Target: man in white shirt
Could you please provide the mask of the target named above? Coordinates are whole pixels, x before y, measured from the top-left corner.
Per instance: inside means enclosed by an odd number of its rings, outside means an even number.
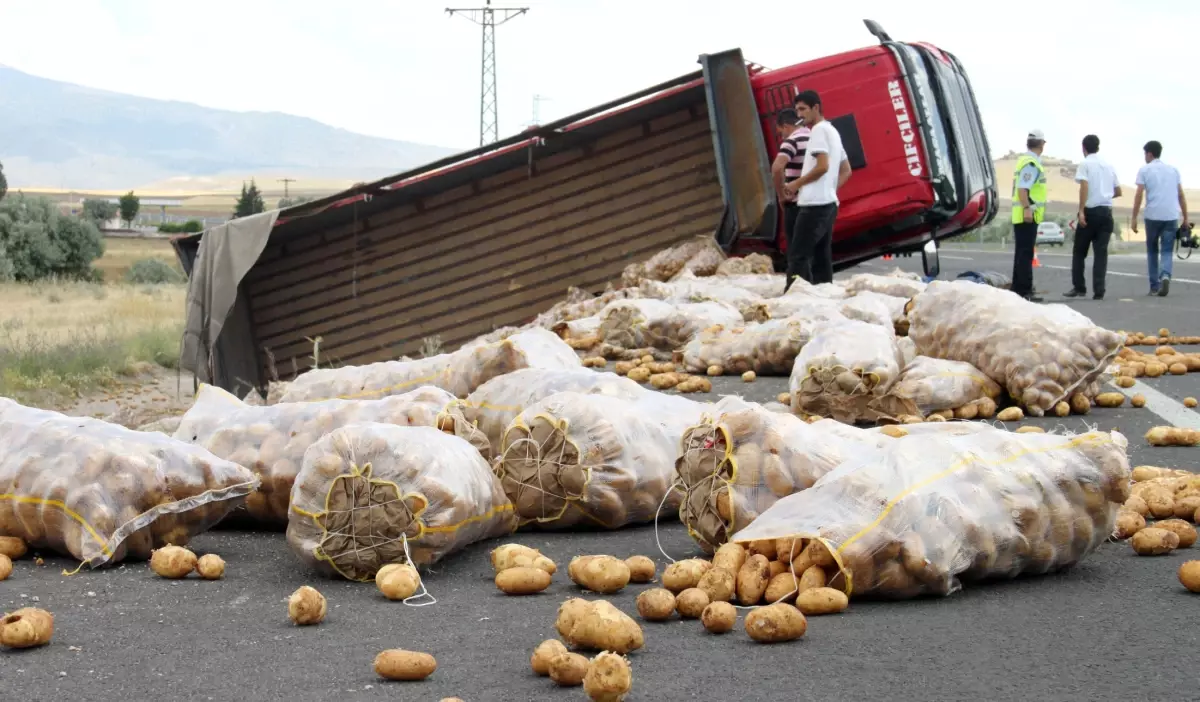
[[[1084,158],[1077,169],[1075,179],[1080,185],[1078,218],[1075,231],[1072,262],[1072,277],[1073,289],[1064,295],[1069,298],[1086,296],[1085,262],[1090,246],[1094,252],[1093,277],[1093,300],[1103,300],[1105,287],[1108,247],[1114,227],[1112,212],[1113,199],[1122,195],[1114,168],[1098,154],[1099,137],[1088,134],[1082,141]]]
[[[852,174],[839,132],[824,117],[819,95],[814,91],[801,91],[794,99],[795,111],[810,131],[801,176],[783,186],[786,197],[795,196],[798,207],[794,234],[789,241],[786,290],[798,276],[813,284],[832,282],[832,237],[838,209],[837,191]]]
[[[1136,179],[1137,189],[1134,200],[1131,226],[1133,233],[1138,231],[1138,217],[1144,194],[1146,199],[1145,222],[1150,295],[1167,296],[1172,270],[1173,246],[1179,218],[1182,213],[1183,227],[1187,226],[1189,221],[1186,201],[1177,169],[1160,161],[1162,146],[1158,141],[1148,141],[1143,148],[1147,165],[1139,169]]]

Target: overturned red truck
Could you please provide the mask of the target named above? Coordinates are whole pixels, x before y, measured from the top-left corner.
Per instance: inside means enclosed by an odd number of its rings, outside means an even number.
[[[240,220],[173,241],[191,283],[183,364],[200,379],[237,392],[310,369],[315,344],[322,363],[363,364],[419,352],[423,339],[436,336],[449,349],[498,327],[523,324],[562,297],[568,285],[598,292],[631,262],[698,235],[711,235],[730,256],[764,251],[781,263],[787,242],[769,168],[777,150],[774,119],[801,89],[820,92],[826,116],[841,134],[854,174],[841,191],[832,253],[838,270],[887,253],[922,252],[927,274],[937,275],[937,242],[988,223],[998,209],[997,183],[980,115],[966,72],[955,56],[930,44],[894,42],[879,26],[866,22],[880,44],[771,71],[746,61],[738,49],[700,56],[701,70],[500,141],[313,202]]]

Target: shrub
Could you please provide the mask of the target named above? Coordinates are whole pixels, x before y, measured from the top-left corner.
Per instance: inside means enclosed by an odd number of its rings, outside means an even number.
[[[174,234],[181,233],[198,233],[204,230],[203,223],[198,220],[192,219],[182,223],[163,223],[158,226],[159,233],[170,233]]]
[[[12,279],[25,282],[51,277],[74,279],[90,279],[93,275],[92,263],[103,255],[104,245],[102,234],[93,222],[84,219],[62,215],[48,199],[18,195],[0,202],[0,246],[5,252]]]
[[[135,261],[126,272],[125,281],[134,284],[159,284],[180,283],[185,280],[183,275],[163,260],[148,258]]]

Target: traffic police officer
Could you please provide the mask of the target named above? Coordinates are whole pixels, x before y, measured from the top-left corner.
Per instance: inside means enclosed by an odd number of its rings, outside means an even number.
[[[1029,132],[1027,139],[1027,152],[1019,155],[1014,174],[1011,221],[1014,229],[1015,248],[1011,290],[1033,302],[1041,302],[1042,298],[1034,296],[1034,289],[1032,265],[1038,227],[1044,218],[1047,195],[1047,183],[1045,170],[1040,158],[1045,146],[1045,136],[1042,130],[1036,129]]]

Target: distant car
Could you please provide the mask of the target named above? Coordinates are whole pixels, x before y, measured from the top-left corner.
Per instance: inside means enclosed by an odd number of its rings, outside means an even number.
[[[1036,245],[1055,246],[1063,247],[1065,240],[1065,236],[1060,225],[1054,222],[1042,222],[1038,227],[1036,238]]]

